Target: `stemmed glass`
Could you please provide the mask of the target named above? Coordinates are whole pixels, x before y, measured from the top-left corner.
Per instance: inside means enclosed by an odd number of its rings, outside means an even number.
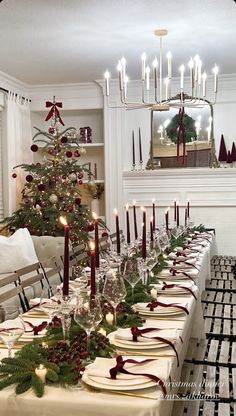
[[[61,303],[62,297],[62,291],[60,287],[58,286],[45,286],[42,291],[41,293],[40,302],[40,309],[51,319],[56,315],[59,309]]]
[[[117,306],[121,303],[121,301],[125,299],[126,294],[127,294],[125,286],[124,281],[121,274],[117,272],[113,272],[107,274],[103,288],[103,290],[102,295],[113,308],[114,312],[114,323],[116,327],[116,310]]]
[[[19,308],[6,308],[5,312],[7,316],[8,315],[12,314],[19,313],[19,316],[15,319],[6,320],[0,324],[0,337],[1,341],[5,344],[8,350],[8,357],[12,357],[11,356],[12,349],[16,341],[24,334],[25,330],[25,324],[21,316],[21,312]]]
[[[80,293],[80,295],[77,299],[77,304],[74,311],[74,321],[83,328],[87,335],[87,348],[88,354],[90,347],[90,336],[91,332],[95,329],[102,320],[103,317],[100,302],[100,297],[96,296],[92,297],[89,292]]]
[[[163,227],[160,232],[159,237],[159,242],[162,252],[164,252],[169,246],[169,238],[166,230],[165,227]]]
[[[131,285],[132,293],[132,300],[134,303],[134,288],[135,286],[141,278],[139,267],[138,260],[134,258],[129,258],[125,263],[123,275],[125,280]]]

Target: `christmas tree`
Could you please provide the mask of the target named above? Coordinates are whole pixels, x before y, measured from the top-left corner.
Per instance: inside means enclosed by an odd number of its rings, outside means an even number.
[[[228,157],[226,147],[223,134],[222,133],[221,138],[219,153],[219,157],[218,158],[219,162],[226,162],[227,160],[227,155]]]
[[[86,206],[81,204],[81,193],[80,188],[83,183],[83,178],[86,171],[90,178],[90,172],[78,163],[78,159],[82,150],[79,146],[79,142],[75,128],[68,128],[60,132],[59,125],[64,125],[58,108],[62,108],[62,103],[55,103],[55,96],[53,102],[46,102],[46,106],[51,108],[45,120],[51,120],[51,124],[47,132],[36,129],[38,131],[33,138],[33,143],[31,147],[31,152],[36,152],[39,150],[38,143],[44,155],[42,163],[24,164],[18,166],[13,169],[21,167],[26,173],[26,182],[22,191],[22,201],[19,208],[12,216],[5,219],[4,223],[11,230],[26,227],[32,235],[39,235],[63,236],[63,227],[58,219],[61,215],[67,218],[67,222],[71,227],[70,237],[73,243],[77,244],[82,241],[87,241],[88,237],[88,231],[93,231],[92,218],[91,213]],[[17,177],[17,172],[12,174],[13,179]]]

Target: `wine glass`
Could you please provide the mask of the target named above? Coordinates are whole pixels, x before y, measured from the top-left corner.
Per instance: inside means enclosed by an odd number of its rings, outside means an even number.
[[[5,316],[14,315],[15,313],[19,314],[17,318],[15,319],[10,319],[5,321],[0,324],[0,337],[1,341],[5,344],[8,350],[8,357],[12,357],[11,356],[12,349],[16,341],[24,334],[25,330],[25,324],[21,316],[21,312],[20,308],[16,307],[5,307],[4,310]]]
[[[126,294],[127,294],[125,286],[124,281],[121,274],[117,272],[111,272],[113,273],[108,273],[106,276],[102,294],[105,299],[106,299],[108,303],[110,303],[113,308],[114,312],[114,323],[116,327],[116,310],[117,306],[121,303],[121,301],[125,299]]]
[[[87,335],[87,348],[88,354],[90,347],[90,336],[91,332],[95,329],[102,320],[103,317],[100,302],[100,297],[96,296],[91,296],[89,292],[80,293],[80,295],[77,299],[77,303],[75,307],[74,314],[74,321],[83,328]]]
[[[127,260],[125,264],[123,275],[126,281],[131,285],[132,293],[132,300],[134,303],[134,288],[135,286],[141,278],[139,267],[139,262],[138,260],[134,258],[131,258]]]
[[[166,230],[165,227],[161,227],[163,228],[160,231],[159,238],[159,242],[162,252],[163,252],[168,248],[169,244],[169,238]]]
[[[62,291],[60,287],[58,286],[45,286],[42,291],[41,293],[40,302],[40,309],[47,315],[48,315],[51,320],[57,313],[59,309],[61,303],[62,297]]]

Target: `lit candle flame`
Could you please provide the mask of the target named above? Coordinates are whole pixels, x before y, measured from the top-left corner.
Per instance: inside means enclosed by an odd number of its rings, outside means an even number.
[[[118,215],[118,211],[116,207],[114,210],[114,214],[117,216]]]
[[[68,224],[66,218],[62,216],[60,216],[59,219],[61,223],[63,226],[67,226]]]
[[[126,207],[126,211],[130,210],[129,209],[129,206],[127,202]]]
[[[142,212],[146,212],[146,208],[142,206],[141,208],[140,208]]]
[[[97,214],[94,212],[92,212],[92,216],[94,220],[97,220],[98,218]]]
[[[153,205],[155,203],[155,199],[153,197],[152,201]]]
[[[90,241],[89,244],[90,250],[93,251],[95,250],[95,243],[92,241]]]
[[[154,219],[152,215],[150,218],[150,222],[154,223],[153,222],[153,218]]]
[[[133,199],[133,205],[137,204],[136,203],[135,199],[134,201]]]

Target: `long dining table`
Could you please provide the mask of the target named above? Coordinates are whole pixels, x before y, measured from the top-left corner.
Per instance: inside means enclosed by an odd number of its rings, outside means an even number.
[[[177,365],[177,359],[171,348],[155,351],[155,358],[161,362],[166,362],[169,369],[169,379],[171,385],[167,387],[168,397],[164,399],[159,386],[133,392],[108,391],[90,388],[84,383],[80,383],[76,386],[65,388],[54,386],[45,386],[45,395],[41,398],[37,398],[31,389],[22,395],[16,395],[13,385],[0,391],[0,416],[66,416],[111,416],[155,416],[167,416],[171,415],[174,402],[173,398],[178,391],[178,383],[181,379],[181,372],[190,338],[204,338],[204,323],[200,301],[201,293],[205,286],[205,280],[210,278],[210,265],[211,251],[214,245],[214,239],[212,235],[207,242],[199,258],[199,273],[195,281],[198,288],[196,290],[197,300],[189,293],[177,297],[179,302],[184,302],[189,311],[189,315],[183,314],[164,318],[148,319],[146,325],[159,328],[172,329],[177,329],[179,336],[175,344],[179,359],[179,365]],[[176,301],[176,297],[162,293],[158,300],[168,302]],[[40,320],[37,314],[33,316],[28,312],[23,317],[34,324]],[[7,351],[1,343],[0,348],[0,359],[7,356]],[[146,355],[144,350],[142,358]]]

